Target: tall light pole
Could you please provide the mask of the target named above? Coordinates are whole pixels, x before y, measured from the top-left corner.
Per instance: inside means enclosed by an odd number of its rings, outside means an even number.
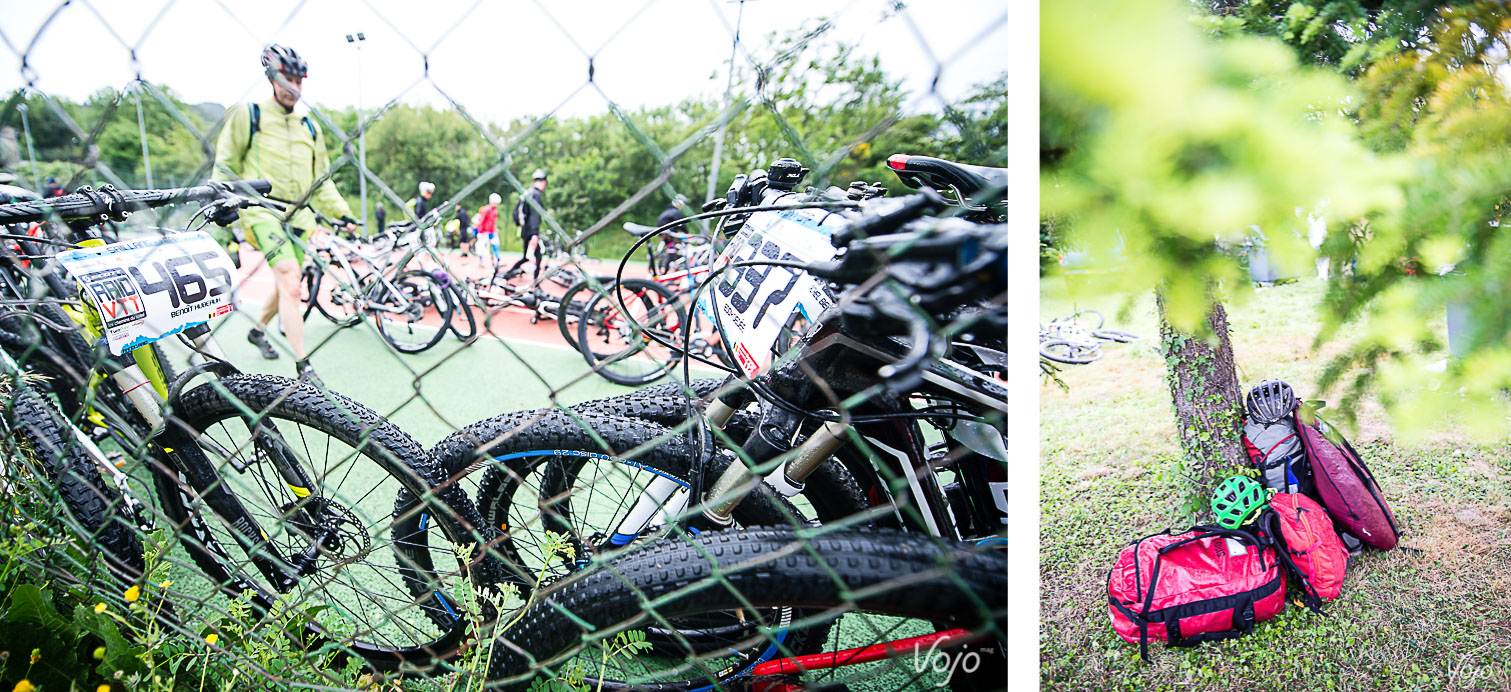
[[[711,171],[707,187],[705,202],[714,198],[719,182],[720,166],[727,122],[722,122],[715,134],[714,151],[711,163]],[[733,74],[740,38],[740,29],[743,18],[743,9],[746,0],[738,0],[739,4],[736,26],[731,49],[724,104],[727,109],[731,100]]]
[[[139,79],[132,84],[132,89],[135,94],[143,161],[145,170],[146,184],[148,189],[154,188],[153,178],[148,145],[147,134],[145,130],[141,91],[144,85]]]
[[[361,48],[365,42],[365,34],[361,32],[353,34],[346,34],[345,38],[349,44],[353,44],[357,50],[357,85],[359,144],[359,179],[360,209],[361,219],[365,222],[368,217],[366,182],[365,141],[365,128],[362,95]]]
[[[32,138],[29,127],[29,121],[27,117],[28,106],[24,103],[21,103],[16,106],[16,110],[20,113],[22,121],[24,136],[26,140],[28,153],[28,157],[32,171],[34,190],[41,193],[42,189],[38,172]]]

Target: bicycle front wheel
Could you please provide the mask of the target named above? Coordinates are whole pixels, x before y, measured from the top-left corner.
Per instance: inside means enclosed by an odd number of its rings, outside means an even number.
[[[589,365],[604,378],[621,385],[636,386],[647,384],[663,377],[679,363],[683,355],[681,330],[687,318],[686,311],[671,292],[659,283],[643,279],[627,279],[588,301],[579,320],[578,333],[579,350]]]
[[[804,669],[778,660],[791,655],[792,624],[769,618],[796,607],[813,614],[803,624],[839,622],[827,643],[833,664],[844,664],[859,648],[922,637],[972,643],[979,657],[1000,660],[1006,612],[1006,551],[944,544],[926,536],[886,531],[847,530],[806,538],[793,529],[758,529],[719,532],[667,540],[621,555],[556,586],[498,638],[489,667],[489,679],[506,681],[504,689],[524,689],[538,670],[582,671],[589,687],[664,691],[722,689],[737,678],[773,679],[809,690],[865,680],[868,689],[902,690],[943,688],[942,674],[917,667],[907,648],[867,664],[823,669],[810,658]],[[741,612],[753,622],[719,650],[689,647],[684,656],[638,654],[610,657],[588,642],[601,638],[607,644],[618,631],[647,629],[668,618],[688,619],[732,611]]]
[[[257,568],[226,520],[193,503],[190,491],[168,474],[155,474],[164,511],[182,530],[185,547],[204,573],[228,596],[250,593],[255,606],[265,610],[282,601],[309,613],[305,642],[334,641],[382,670],[406,664],[423,667],[459,654],[466,644],[469,625],[464,604],[469,559],[450,547],[478,541],[466,527],[479,525],[475,507],[458,487],[436,490],[446,478],[411,437],[376,413],[344,397],[289,379],[257,375],[224,377],[184,393],[174,408],[197,436],[203,449],[228,451],[230,458],[210,457],[221,482],[246,508],[256,527],[285,560],[305,553],[314,557],[292,585],[279,589]],[[409,552],[405,535],[393,533],[395,503],[401,491],[422,499],[410,504],[425,525],[441,532],[422,574],[400,556]],[[273,465],[274,454],[290,454],[312,479],[312,488],[294,488]],[[412,596],[404,582],[414,580],[428,585],[420,597]],[[433,607],[455,615],[438,623],[429,616]]]
[[[342,327],[351,326],[360,319],[357,290],[352,287],[346,286],[332,277],[327,277],[325,272],[313,266],[305,268],[304,281],[308,304],[305,313],[307,318],[311,308],[316,310],[332,323]]]
[[[1099,347],[1078,344],[1065,340],[1051,340],[1040,343],[1040,356],[1053,361],[1068,364],[1086,364],[1094,361],[1102,357],[1102,353]]]
[[[453,279],[448,285],[449,297],[453,307],[452,316],[448,324],[453,333],[462,341],[467,341],[475,337],[477,333],[477,325],[475,316],[472,310],[471,304],[464,291]]]
[[[451,301],[447,288],[430,273],[422,270],[410,270],[401,273],[389,282],[377,281],[368,294],[369,310],[374,314],[379,332],[396,350],[406,353],[419,353],[437,344],[449,329],[452,315]]]
[[[134,515],[141,510],[129,503],[127,498],[107,481],[101,473],[104,459],[96,459],[76,435],[76,430],[63,419],[61,413],[37,392],[12,381],[9,385],[16,388],[4,421],[17,448],[12,458],[23,459],[35,465],[55,488],[63,506],[71,516],[73,527],[82,534],[90,548],[101,550],[112,570],[126,581],[136,580],[143,572],[145,563]]]
[[[575,283],[564,292],[557,307],[556,319],[560,334],[568,345],[575,350],[580,349],[577,337],[577,324],[587,300],[596,295],[587,280],[583,279]],[[614,281],[612,276],[598,276],[594,278],[601,287],[606,287]]]

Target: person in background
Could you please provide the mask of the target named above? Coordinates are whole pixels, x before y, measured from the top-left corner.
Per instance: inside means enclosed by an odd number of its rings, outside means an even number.
[[[479,244],[485,244],[491,257],[492,266],[496,269],[499,263],[500,255],[499,240],[497,235],[496,226],[498,215],[498,207],[502,200],[501,196],[497,193],[490,193],[488,203],[478,210],[476,226]],[[479,250],[480,257],[483,251]]]
[[[459,225],[459,244],[462,256],[469,256],[472,250],[473,233],[471,227],[471,219],[464,207],[458,204],[456,208],[455,218]]]
[[[519,228],[523,252],[522,256],[505,274],[504,279],[508,280],[519,275],[520,269],[533,253],[536,260],[532,277],[538,281],[543,253],[539,239],[539,229],[544,209],[543,193],[547,186],[547,177],[544,169],[536,169],[532,177],[532,186],[522,194],[515,210],[515,221]]]
[[[46,179],[46,186],[43,195],[44,198],[53,198],[62,196],[66,193],[53,176]]]
[[[386,211],[381,201],[376,203],[375,217],[377,226],[377,231],[380,231],[386,227]]]
[[[269,100],[231,108],[218,139],[212,181],[267,179],[272,185],[271,195],[285,199],[301,199],[313,188],[308,203],[326,215],[342,219],[346,231],[356,231],[350,208],[329,177],[317,187],[314,182],[327,174],[330,166],[322,129],[300,104],[308,63],[292,49],[276,44],[265,46],[259,59],[273,91]],[[306,235],[317,227],[310,208],[293,209],[283,215],[256,206],[239,213],[248,242],[262,253],[274,277],[274,292],[247,337],[268,360],[280,357],[266,338],[266,328],[276,313],[296,359],[296,371],[301,379],[317,380],[305,350],[300,281]]]
[[[669,204],[669,205],[659,216],[657,220],[657,227],[663,226],[686,217],[683,208],[688,204],[687,199],[684,195],[678,194]]]
[[[417,220],[422,219],[430,210],[430,200],[435,191],[435,186],[433,183],[421,181],[418,187],[419,196],[408,201],[407,205]]]

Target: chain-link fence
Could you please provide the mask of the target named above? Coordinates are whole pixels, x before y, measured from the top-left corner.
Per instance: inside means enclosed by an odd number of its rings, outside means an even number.
[[[995,689],[1005,684],[1006,552],[1006,11],[997,6],[949,7],[948,32],[937,32],[939,6],[857,5],[803,21],[807,8],[770,1],[605,9],[548,4],[391,10],[354,3],[370,30],[332,38],[381,67],[358,81],[358,107],[320,106],[321,52],[293,42],[332,10],[301,4],[271,19],[212,3],[127,9],[76,0],[0,31],[21,78],[0,112],[0,158],[6,166],[0,342],[4,346],[5,450],[0,686],[39,688],[595,689]],[[161,45],[181,41],[247,91],[240,104],[188,103],[193,84],[156,81]],[[461,57],[520,53],[524,72],[548,72],[531,46],[581,70],[578,81],[510,74]],[[708,65],[716,93],[653,101],[686,65],[655,71],[656,60]],[[124,85],[61,66],[57,43],[130,65]],[[228,45],[263,45],[263,73]],[[476,91],[504,92],[512,112]],[[908,37],[878,48],[867,34]]]

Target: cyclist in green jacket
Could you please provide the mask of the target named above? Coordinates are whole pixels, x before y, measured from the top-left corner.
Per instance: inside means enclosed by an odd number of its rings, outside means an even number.
[[[356,231],[349,206],[327,176],[330,164],[321,128],[300,104],[302,81],[307,74],[307,62],[292,49],[276,44],[263,48],[260,61],[272,87],[272,97],[264,101],[233,107],[217,141],[214,180],[267,179],[272,185],[271,195],[286,200],[303,200],[329,217],[343,219],[348,231]],[[247,240],[263,254],[275,278],[275,292],[247,337],[268,359],[278,358],[264,331],[276,313],[296,359],[296,368],[300,377],[314,377],[305,350],[299,283],[307,234],[316,229],[314,215],[307,206],[282,215],[264,208],[250,208],[240,213]]]

